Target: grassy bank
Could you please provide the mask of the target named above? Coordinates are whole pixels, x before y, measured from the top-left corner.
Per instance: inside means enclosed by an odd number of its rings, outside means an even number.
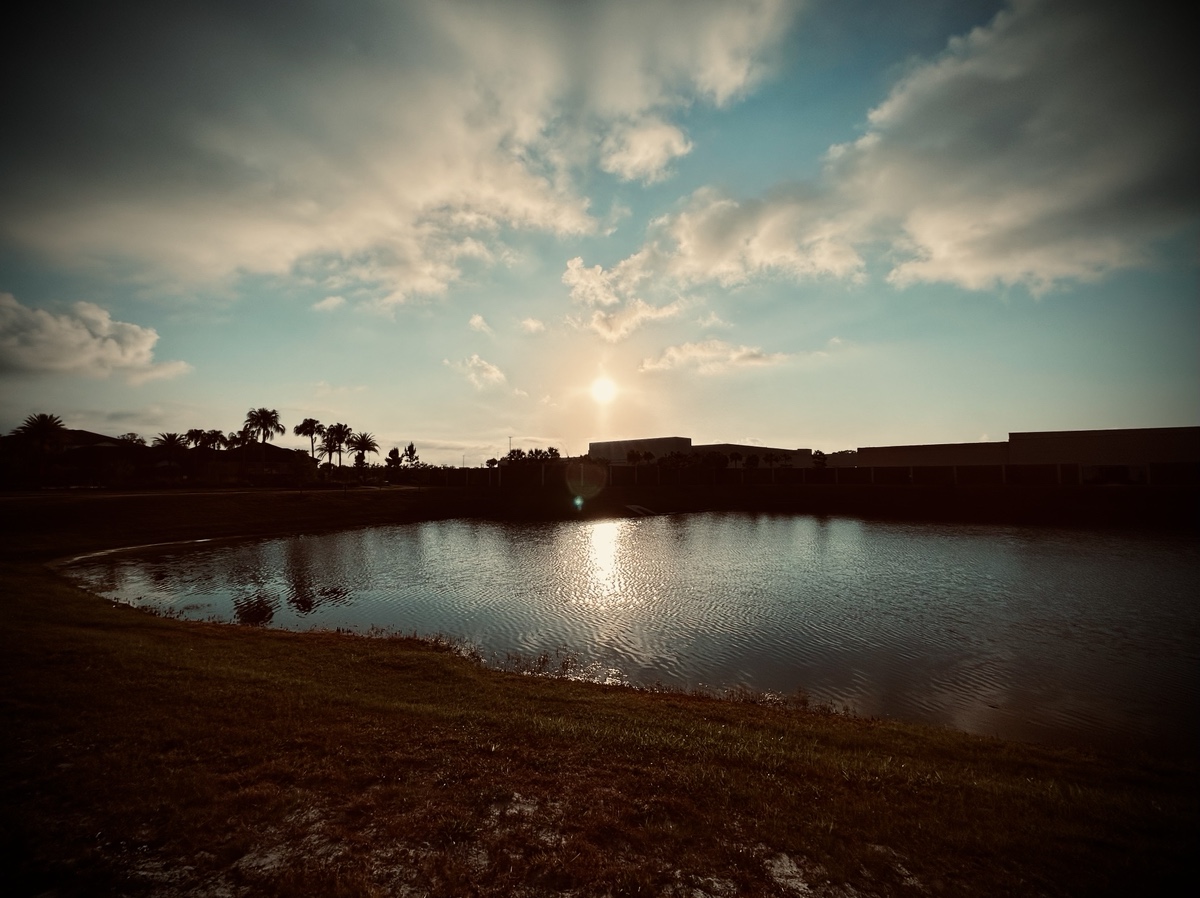
[[[1154,893],[1188,870],[1197,832],[1197,770],[1176,761],[1060,751],[899,724],[498,673],[425,643],[320,634],[296,634],[160,619],[83,594],[41,564],[50,557],[131,543],[376,523],[463,512],[449,496],[399,490],[365,493],[261,493],[4,499],[0,575],[0,676],[3,862],[14,894],[247,895],[711,895],[1064,895]]]

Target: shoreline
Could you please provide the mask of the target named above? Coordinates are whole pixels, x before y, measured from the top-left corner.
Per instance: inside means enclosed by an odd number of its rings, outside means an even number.
[[[151,533],[161,541],[332,529],[452,516],[453,496],[341,492],[298,499],[293,493],[114,497],[119,502],[28,501],[21,520],[6,514],[0,579],[3,787],[1,836],[18,895],[243,893],[550,894],[791,894],[801,882],[815,894],[875,896],[918,889],[933,894],[1103,894],[1168,885],[1188,869],[1200,814],[1195,760],[1057,749],[914,725],[498,672],[428,644],[325,633],[298,633],[175,621],[104,601],[69,585],[45,564],[51,559]]]
[[[111,548],[111,540],[128,538],[149,543],[222,536],[256,536],[460,517],[499,520],[565,520],[699,512],[797,514],[936,523],[1053,526],[1092,529],[1150,529],[1200,535],[1200,491],[1144,488],[985,491],[926,489],[786,487],[757,491],[694,488],[610,488],[577,509],[569,495],[555,490],[519,491],[472,491],[450,488],[390,486],[381,488],[151,491],[50,491],[0,494],[0,537],[20,535],[20,553],[10,537],[0,547],[0,558],[37,554],[43,558],[60,548]],[[187,505],[189,520],[178,520],[176,505]]]
[[[247,618],[226,604],[178,607],[173,599],[147,603],[135,594],[122,598],[101,588],[98,594],[104,600],[121,601],[141,611],[175,619],[288,630],[297,633],[325,631],[380,637],[400,635],[437,644],[450,644],[494,670],[532,673],[656,692],[676,692],[783,706],[802,694],[808,702],[850,714],[960,730],[965,733],[1087,751],[1102,743],[1122,752],[1144,751],[1165,756],[1191,757],[1198,746],[1193,716],[1179,713],[1186,702],[1175,701],[1175,712],[1150,718],[1143,703],[1099,704],[1111,700],[1104,691],[1063,693],[1072,696],[1070,708],[1094,713],[1085,723],[1045,716],[1046,705],[1034,701],[1028,684],[1021,686],[1026,702],[991,713],[976,695],[956,695],[936,713],[929,713],[924,700],[943,683],[907,683],[903,703],[860,702],[836,685],[820,687],[822,670],[815,671],[816,680],[765,681],[744,669],[740,678],[701,673],[683,677],[669,666],[624,666],[583,637],[514,645],[489,639],[485,629],[462,630],[463,622],[432,621],[417,629],[373,616],[371,627],[360,617],[312,615],[312,608],[289,614],[291,599],[272,589],[263,594],[273,610]],[[178,561],[178,551],[211,544],[226,545],[251,544],[391,527],[417,527],[428,521],[421,519],[395,524],[380,523],[341,528],[251,534],[243,533],[116,547],[53,559],[52,568],[86,590],[96,571],[81,579],[69,570],[74,564],[117,554],[156,559],[164,550]],[[998,539],[1035,525],[949,524],[918,525],[931,530],[944,526],[966,534],[976,527]],[[740,518],[791,517],[792,512],[671,512],[680,519],[695,514]],[[523,526],[529,519],[471,517],[450,519],[474,526]],[[1023,538],[1032,539],[1035,531],[1052,540],[1075,529],[1037,524]],[[1105,534],[1120,534],[1131,540],[1135,531],[1092,527],[1086,531],[1103,540]],[[1060,695],[1051,702],[1067,708]],[[579,517],[561,520],[580,524]],[[1015,669],[1006,676],[1020,678]]]

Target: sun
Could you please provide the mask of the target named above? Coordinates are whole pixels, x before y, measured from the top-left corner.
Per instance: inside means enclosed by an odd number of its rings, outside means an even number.
[[[603,404],[607,404],[613,401],[617,395],[618,391],[617,385],[611,378],[601,376],[594,380],[591,385],[590,390],[593,399],[598,403]]]

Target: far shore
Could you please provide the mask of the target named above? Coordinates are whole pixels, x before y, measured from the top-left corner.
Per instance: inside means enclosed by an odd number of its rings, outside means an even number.
[[[577,503],[572,495],[560,490],[478,490],[399,486],[317,485],[308,487],[223,489],[185,488],[131,491],[79,489],[0,494],[0,534],[20,533],[19,545],[8,539],[0,549],[0,557],[42,557],[109,546],[114,538],[135,544],[214,536],[250,536],[459,517],[554,520],[700,511],[819,514],[961,522],[1184,529],[1200,532],[1200,493],[1192,489],[1105,488],[1073,490],[946,490],[933,488],[767,487],[751,490],[633,487],[611,488]]]
[[[783,705],[616,688],[492,671],[432,643],[189,623],[159,618],[97,599],[55,575],[45,561],[128,545],[322,530],[464,516],[548,516],[545,504],[498,506],[459,490],[385,489],[42,493],[0,496],[0,665],[3,669],[0,836],[15,895],[358,894],[498,895],[739,894],[889,895],[894,894],[1079,895],[1149,893],[1169,887],[1189,870],[1200,817],[1198,766],[1183,759],[1054,749],[977,737],[948,730],[850,717],[805,705],[802,695]],[[622,494],[587,506],[586,514],[636,514],[626,504],[666,511]]]

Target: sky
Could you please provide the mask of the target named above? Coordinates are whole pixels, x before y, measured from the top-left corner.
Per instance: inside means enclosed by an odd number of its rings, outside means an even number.
[[[32,6],[0,65],[0,431],[37,412],[58,414],[68,426],[111,434],[240,428],[249,408],[276,408],[289,433],[276,444],[308,448],[291,428],[305,417],[373,433],[383,450],[414,441],[424,462],[477,465],[516,446],[583,454],[589,441],[658,436],[832,451],[865,446],[1006,439],[1008,432],[1200,424],[1200,88],[1182,11],[1105,0],[823,0],[555,2],[181,0]]]

